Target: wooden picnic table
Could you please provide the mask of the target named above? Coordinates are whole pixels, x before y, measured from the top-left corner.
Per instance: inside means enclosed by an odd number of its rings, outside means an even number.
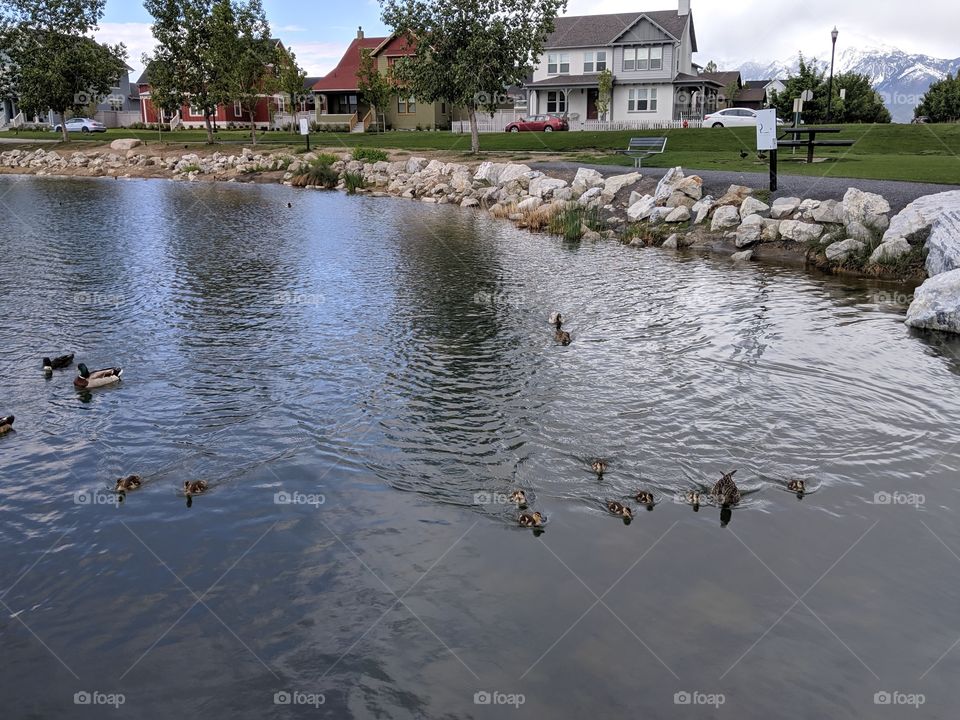
[[[793,128],[785,128],[782,132],[786,135],[794,135],[794,140],[778,141],[778,147],[807,147],[807,163],[812,164],[814,160],[814,148],[819,147],[848,147],[853,146],[855,141],[851,140],[817,140],[816,135],[825,133],[830,134],[840,133],[843,128],[835,127],[797,127]],[[806,134],[806,139],[799,139]]]

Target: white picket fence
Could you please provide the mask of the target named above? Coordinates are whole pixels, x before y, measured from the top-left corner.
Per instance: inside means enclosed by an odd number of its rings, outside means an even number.
[[[569,124],[570,131],[617,131],[640,130],[659,130],[703,127],[703,121],[699,119],[660,121],[628,122],[607,122],[595,120],[580,121],[571,117]],[[479,133],[505,132],[506,125],[524,116],[518,113],[499,113],[494,117],[484,116],[478,120]],[[453,133],[470,133],[470,121],[453,121],[452,126]]]

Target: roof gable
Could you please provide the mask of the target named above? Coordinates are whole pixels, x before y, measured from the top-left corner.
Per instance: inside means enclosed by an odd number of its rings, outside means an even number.
[[[638,17],[636,22],[614,41],[619,44],[624,43],[638,43],[655,41],[660,41],[679,40],[668,33],[661,27],[644,15]]]
[[[356,76],[360,66],[361,56],[361,50],[367,50],[372,51],[382,44],[387,38],[377,37],[354,39],[350,44],[337,66],[327,75],[317,81],[313,86],[313,90],[318,92],[327,91],[357,91],[358,82]]]
[[[610,45],[644,18],[658,27],[672,39],[678,42],[682,39],[688,20],[692,23],[692,15],[680,16],[676,10],[641,12],[564,17],[556,18],[555,29],[546,42],[546,48],[604,47]]]

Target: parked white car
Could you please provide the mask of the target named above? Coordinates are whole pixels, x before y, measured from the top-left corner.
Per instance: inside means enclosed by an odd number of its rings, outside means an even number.
[[[728,108],[705,116],[704,121],[704,127],[720,128],[727,127],[755,127],[757,124],[757,114],[755,110],[744,108]],[[777,125],[785,125],[783,121],[778,119]]]
[[[87,118],[73,118],[66,121],[66,127],[68,132],[80,132],[84,133],[99,132],[106,132],[107,129],[105,125],[97,121]],[[62,132],[63,125],[57,124],[54,128],[54,132]]]

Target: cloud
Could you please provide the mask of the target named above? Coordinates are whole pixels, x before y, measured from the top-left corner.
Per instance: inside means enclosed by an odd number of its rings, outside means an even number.
[[[307,32],[309,30],[302,26],[291,24],[292,25],[287,25],[276,28],[276,32],[295,33]]]
[[[330,72],[339,62],[350,43],[305,42],[294,44],[284,43],[294,51],[298,62],[305,70],[309,76],[323,76]]]
[[[151,55],[156,44],[151,31],[152,24],[146,23],[102,23],[95,36],[98,41],[110,44],[122,43],[126,46],[128,53],[127,64],[134,68],[134,73],[130,76],[135,80],[144,67],[141,58],[144,53]]]

